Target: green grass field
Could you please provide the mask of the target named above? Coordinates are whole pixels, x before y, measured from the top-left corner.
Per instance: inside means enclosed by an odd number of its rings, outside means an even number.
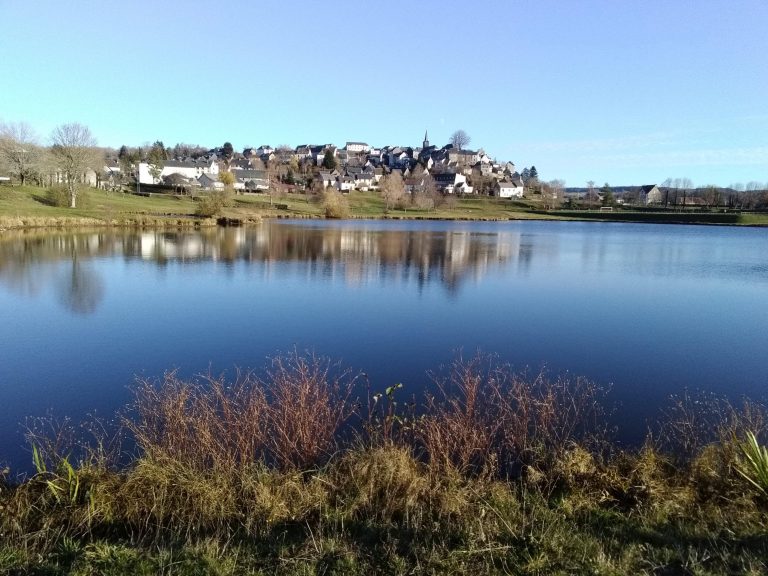
[[[193,198],[158,194],[149,197],[132,194],[91,189],[82,194],[78,208],[72,209],[53,206],[48,202],[46,189],[32,186],[17,187],[3,186],[0,190],[0,228],[93,225],[127,225],[164,226],[213,224],[213,220],[203,221],[194,216],[198,205]],[[641,222],[749,225],[768,226],[768,214],[647,212],[539,211],[535,202],[479,197],[452,199],[450,203],[429,210],[412,207],[400,207],[387,210],[383,199],[375,192],[355,192],[344,196],[350,218],[435,219],[462,220],[501,220],[524,219],[623,221]],[[230,205],[223,210],[222,216],[246,222],[274,217],[324,218],[323,204],[307,194],[291,194],[271,197],[267,194],[235,195]]]

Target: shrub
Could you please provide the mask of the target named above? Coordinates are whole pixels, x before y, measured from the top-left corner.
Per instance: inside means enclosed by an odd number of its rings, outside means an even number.
[[[500,414],[495,400],[498,395],[499,372],[479,355],[466,362],[460,357],[452,363],[447,377],[435,378],[439,396],[427,396],[426,413],[419,429],[419,435],[432,466],[437,470],[445,472],[455,468],[459,473],[495,473],[498,462],[498,442],[503,423],[499,418]]]
[[[207,375],[191,381],[180,380],[175,372],[170,372],[160,381],[140,380],[134,392],[135,397],[125,424],[142,453],[153,459],[168,459],[186,463],[196,470],[215,468],[227,470],[261,461],[264,452],[267,403],[262,384],[250,373],[239,373],[233,383]]]
[[[267,425],[267,450],[270,460],[283,469],[305,470],[325,462],[333,451],[342,426],[353,414],[354,404],[350,399],[356,378],[324,358],[308,355],[303,356],[294,351],[290,356],[275,358],[263,384],[268,394],[269,404],[266,411]]]
[[[347,218],[349,215],[349,208],[347,200],[338,191],[331,187],[324,189],[322,194],[324,213],[326,218],[338,219]]]
[[[55,185],[48,189],[46,193],[46,201],[50,206],[68,208],[70,205],[70,201],[69,192],[66,186],[62,185]],[[90,204],[90,197],[88,188],[78,186],[76,208],[88,208]]]
[[[231,206],[233,193],[231,189],[225,188],[223,189],[215,190],[202,194],[198,199],[198,204],[196,214],[201,217],[213,217],[221,214],[224,208]]]

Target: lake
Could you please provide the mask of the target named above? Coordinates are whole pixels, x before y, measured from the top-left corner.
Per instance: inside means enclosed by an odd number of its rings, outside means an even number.
[[[582,375],[610,388],[621,440],[636,443],[671,394],[699,388],[738,399],[742,395],[764,400],[768,389],[768,229],[752,228],[528,221],[493,223],[377,221],[269,221],[251,228],[222,228],[197,232],[130,231],[64,232],[4,232],[0,242],[0,461],[22,470],[31,462],[20,429],[25,417],[52,413],[78,420],[92,413],[110,416],[130,399],[129,388],[138,376],[156,377],[173,368],[185,375],[264,367],[269,356],[294,350],[312,350],[367,373],[374,389],[402,381],[406,394],[418,392],[431,382],[427,373],[452,360],[456,350],[493,352],[516,368]]]

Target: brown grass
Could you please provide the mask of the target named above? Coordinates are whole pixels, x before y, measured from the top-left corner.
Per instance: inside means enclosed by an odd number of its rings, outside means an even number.
[[[515,475],[526,465],[548,470],[574,442],[595,447],[605,441],[607,433],[602,402],[606,391],[585,379],[561,377],[551,379],[543,372],[533,378],[512,371],[507,365],[497,365],[492,357],[478,354],[468,361],[459,356],[450,367],[447,376],[435,378],[437,395],[428,395],[426,403],[426,413],[419,429],[419,436],[431,465],[443,471],[454,467],[460,474]]]
[[[222,377],[204,376],[192,381],[180,380],[175,372],[167,373],[161,381],[141,380],[136,390],[134,403],[125,424],[132,434],[141,453],[156,459],[164,458],[179,460],[198,470],[233,470],[268,461],[281,469],[306,469],[323,464],[336,449],[336,442],[342,426],[352,416],[354,405],[350,398],[355,379],[348,372],[340,371],[327,359],[308,354],[303,356],[294,351],[290,356],[274,358],[264,379],[249,373],[239,373],[231,385]]]

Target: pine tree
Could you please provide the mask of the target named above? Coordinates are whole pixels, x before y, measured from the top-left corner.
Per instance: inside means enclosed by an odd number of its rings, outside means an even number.
[[[337,166],[337,162],[335,157],[330,149],[326,149],[324,155],[322,163],[323,168],[330,170],[334,170]]]

